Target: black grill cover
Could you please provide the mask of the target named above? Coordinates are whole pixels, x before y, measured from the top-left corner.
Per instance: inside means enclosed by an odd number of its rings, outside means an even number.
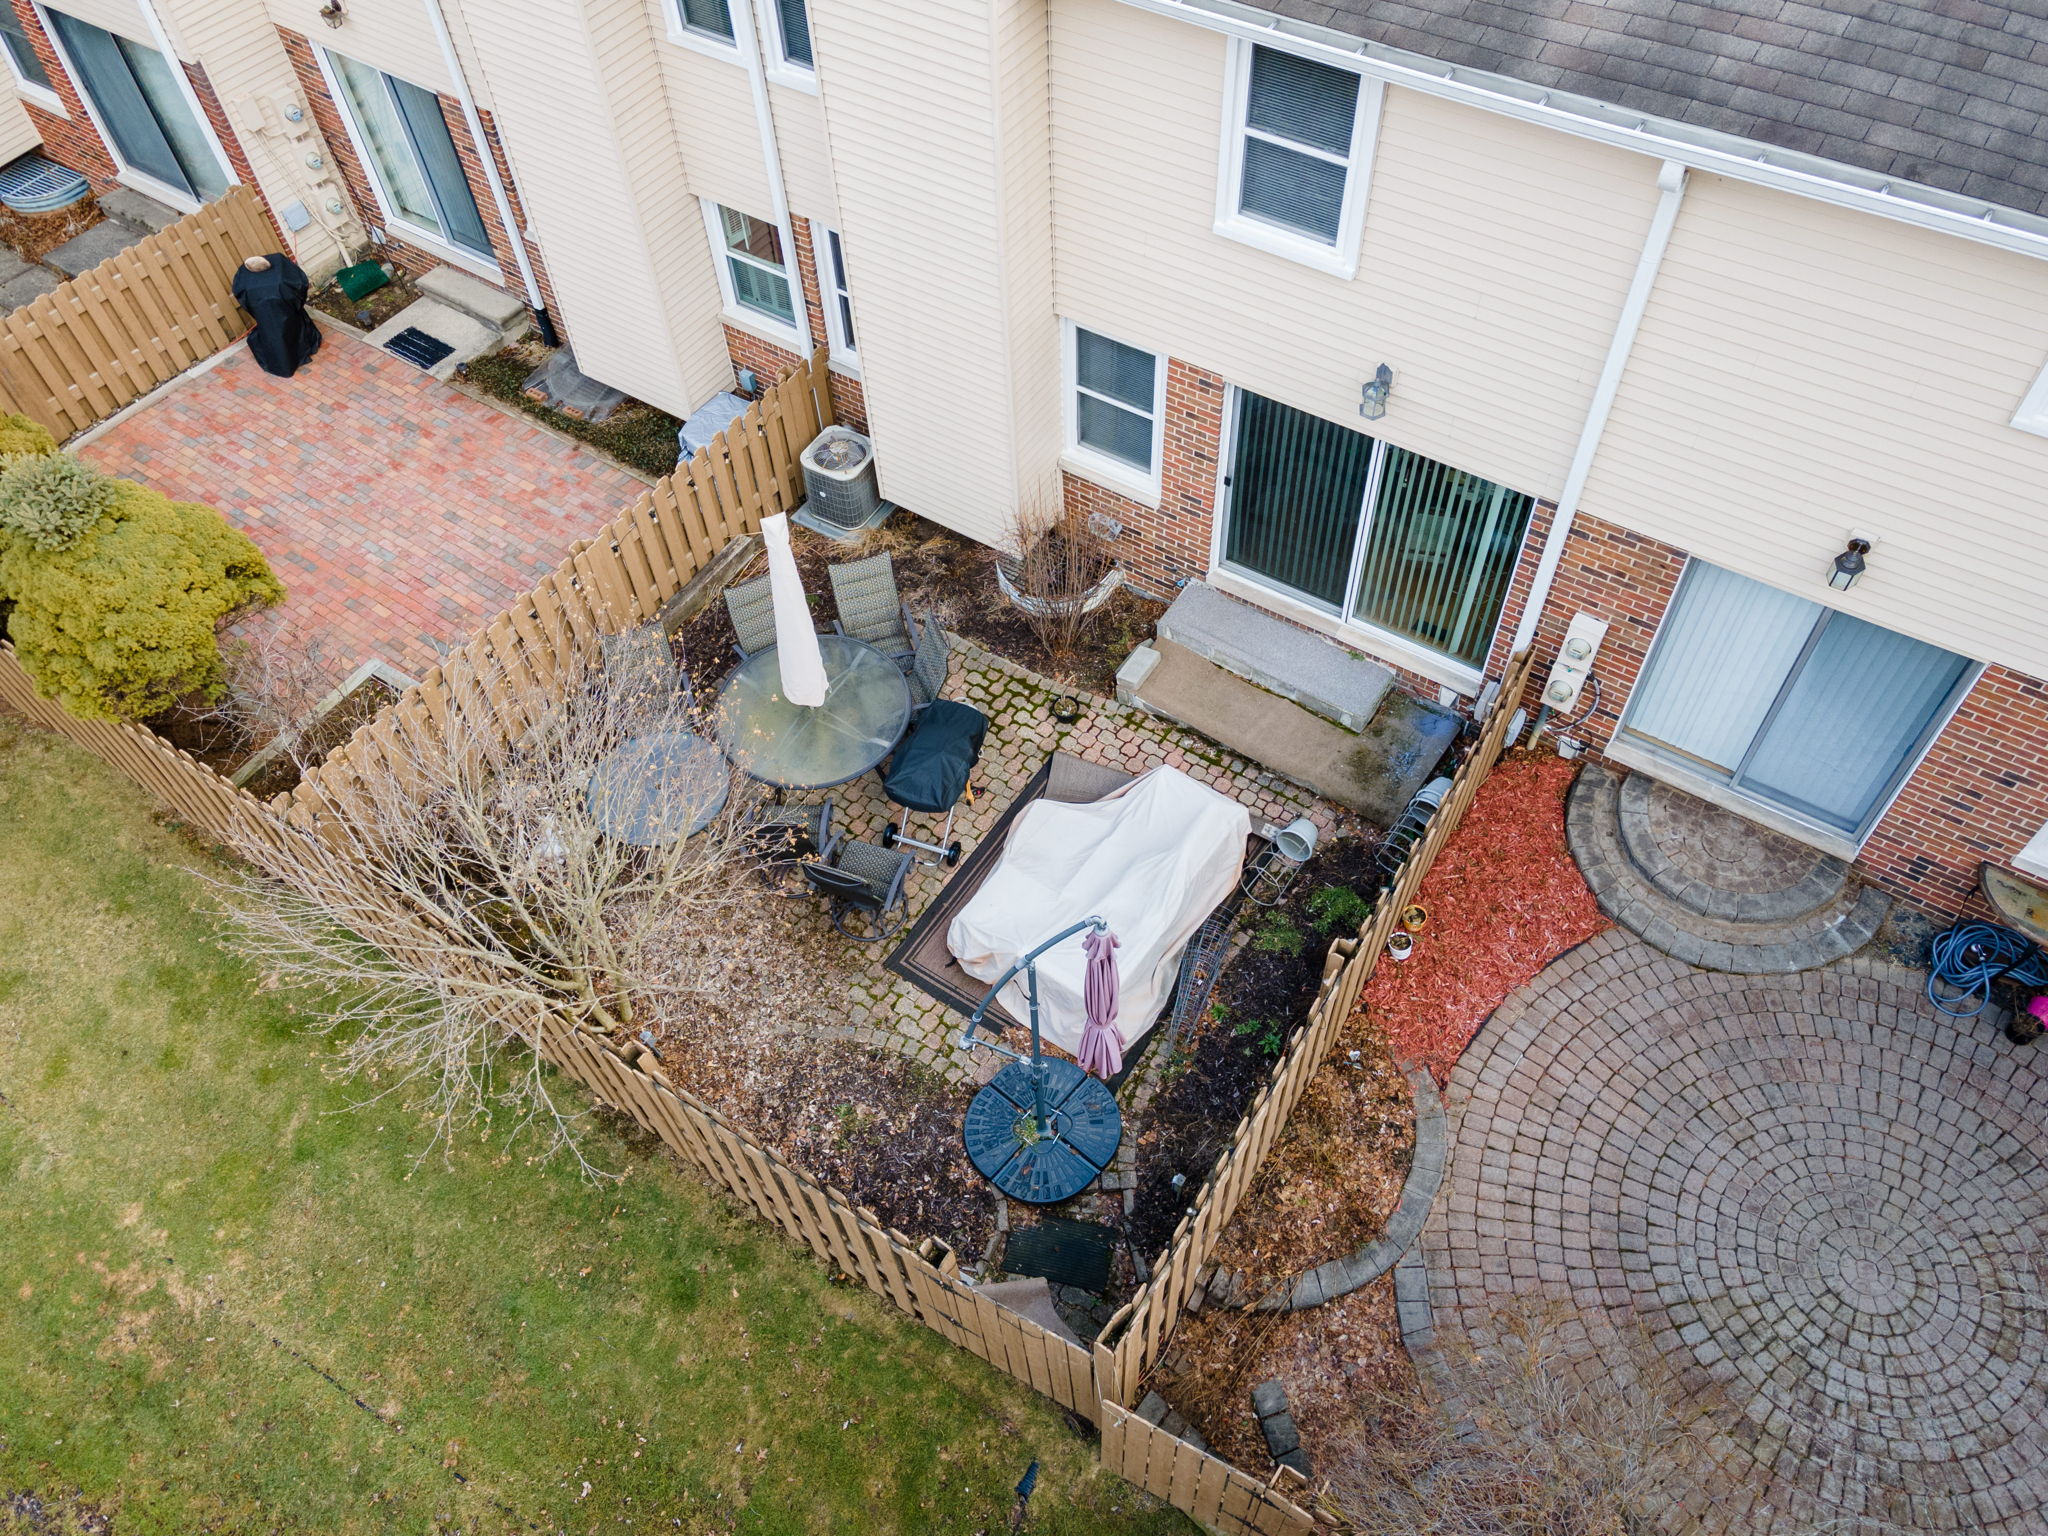
[[[909,810],[935,814],[949,810],[964,793],[971,771],[978,760],[989,723],[987,717],[973,707],[958,702],[941,700],[930,705],[922,714],[908,739],[896,750],[884,781],[885,792],[891,801]]]

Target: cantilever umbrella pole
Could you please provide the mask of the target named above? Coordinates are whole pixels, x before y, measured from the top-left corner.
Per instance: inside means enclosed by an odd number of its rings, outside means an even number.
[[[1034,1110],[1039,1134],[1045,1135],[1049,1127],[1044,1105],[1044,1084],[1035,960],[1043,953],[1083,930],[1106,932],[1108,925],[1102,917],[1090,916],[1065,928],[1042,942],[1010,966],[990,987],[982,1002],[976,1007],[960,1037],[963,1047],[981,1045],[997,1051],[1015,1061],[1026,1060],[1021,1054],[996,1041],[978,1038],[978,1027],[1003,987],[1021,971],[1026,972],[1029,1020],[1032,1044],[1030,1059],[1033,1068]]]

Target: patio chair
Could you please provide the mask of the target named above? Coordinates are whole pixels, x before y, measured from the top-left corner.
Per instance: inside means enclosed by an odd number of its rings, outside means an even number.
[[[735,647],[742,660],[777,644],[772,598],[769,579],[766,575],[727,587],[723,595],[735,633]]]
[[[628,735],[672,725],[678,716],[691,709],[693,698],[687,676],[676,659],[664,629],[659,623],[649,623],[619,634],[600,637],[600,657],[607,701],[618,713]]]
[[[913,713],[919,713],[939,699],[948,677],[950,650],[949,637],[934,615],[928,613],[923,620],[913,655],[908,677],[913,701]]]
[[[746,821],[745,832],[746,847],[755,860],[755,872],[772,891],[792,898],[810,893],[800,880],[792,890],[790,876],[800,871],[805,862],[816,859],[831,860],[840,840],[833,827],[834,803],[829,797],[815,804],[778,804],[761,807]]]
[[[828,566],[838,616],[834,626],[840,634],[868,642],[908,666],[916,645],[917,628],[899,594],[890,555],[885,553],[862,560]]]
[[[830,861],[819,860],[801,864],[803,876],[813,890],[829,899],[832,924],[841,934],[858,942],[878,942],[894,935],[908,918],[908,900],[903,886],[914,859],[911,854],[856,840],[840,840]],[[850,913],[865,913],[871,932],[862,933],[847,925]]]

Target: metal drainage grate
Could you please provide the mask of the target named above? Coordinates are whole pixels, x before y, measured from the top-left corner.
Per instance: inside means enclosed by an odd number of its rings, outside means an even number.
[[[1013,1276],[1041,1276],[1055,1284],[1071,1286],[1098,1295],[1108,1286],[1117,1233],[1107,1226],[1046,1215],[1035,1225],[1011,1230],[1001,1262],[1004,1272]]]
[[[414,327],[408,327],[385,343],[385,348],[400,358],[423,369],[430,369],[455,351],[452,346]]]
[[[90,191],[86,177],[32,152],[0,168],[0,202],[19,212],[51,211],[78,201]]]

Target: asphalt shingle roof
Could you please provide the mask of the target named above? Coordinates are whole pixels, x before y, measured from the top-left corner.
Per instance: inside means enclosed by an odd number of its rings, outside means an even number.
[[[1261,9],[1439,60],[1934,187],[2031,213],[2048,213],[2048,0],[1934,0],[1912,5],[1890,0],[1550,0],[1248,0]]]

